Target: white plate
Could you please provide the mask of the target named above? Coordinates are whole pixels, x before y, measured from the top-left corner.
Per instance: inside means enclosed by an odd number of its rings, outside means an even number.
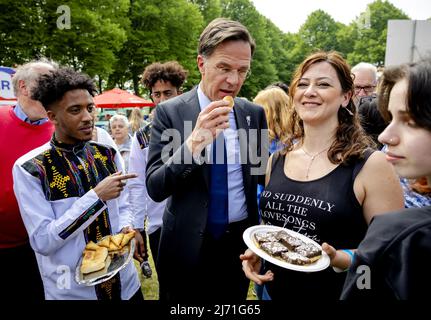
[[[311,264],[305,265],[300,265],[292,264],[288,262],[276,258],[270,255],[266,252],[259,248],[255,239],[254,234],[258,232],[268,232],[281,231],[283,230],[306,243],[311,243],[321,249],[321,247],[318,243],[307,237],[303,235],[288,229],[276,226],[264,225],[260,225],[256,226],[250,227],[244,231],[243,236],[244,241],[251,250],[263,259],[278,266],[292,270],[296,271],[307,272],[315,272],[323,270],[327,268],[330,263],[330,259],[328,255],[323,251],[320,259]]]
[[[82,261],[82,255],[77,264],[75,272],[75,281],[79,284],[89,286],[93,286],[99,284],[108,280],[115,276],[119,271],[125,268],[127,264],[131,261],[135,250],[135,239],[133,238],[129,241],[128,245],[123,248],[113,257],[111,257],[111,261],[107,269],[108,270],[103,269],[99,271],[93,272],[87,275],[85,275],[80,272],[80,268]]]

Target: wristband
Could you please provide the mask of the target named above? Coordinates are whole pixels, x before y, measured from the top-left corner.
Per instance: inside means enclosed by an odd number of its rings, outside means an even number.
[[[352,250],[348,249],[344,249],[340,250],[343,251],[347,253],[350,256],[351,262],[350,266],[351,265],[352,265],[354,261],[354,252]],[[336,273],[340,273],[348,271],[350,267],[349,267],[345,269],[344,270],[337,267],[333,267],[333,269]]]
[[[351,265],[353,264],[354,260],[354,252],[352,250],[348,249],[343,249],[342,251],[346,252],[350,257],[351,261]]]

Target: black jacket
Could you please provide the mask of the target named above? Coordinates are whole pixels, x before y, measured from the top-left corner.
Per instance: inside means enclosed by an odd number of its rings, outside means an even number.
[[[431,207],[404,210],[375,217],[370,225],[365,238],[360,244],[356,253],[354,262],[348,273],[341,296],[341,300],[353,299],[408,300],[429,299],[429,290],[431,286]],[[371,288],[366,288],[368,283]]]
[[[150,142],[146,175],[146,182],[149,195],[154,201],[161,201],[168,198],[164,213],[157,264],[160,288],[169,290],[174,287],[178,287],[183,291],[194,278],[194,271],[198,266],[207,222],[209,195],[210,165],[206,164],[199,165],[193,160],[190,152],[183,142],[191,133],[196,123],[200,110],[197,87],[173,99],[168,100],[157,106],[156,113],[153,123]],[[258,224],[258,212],[256,196],[258,182],[263,185],[268,152],[264,142],[268,140],[266,136],[262,138],[260,133],[267,128],[264,108],[236,97],[234,111],[238,130],[242,129],[246,134],[239,136],[241,159],[246,159],[242,165],[243,180],[248,216],[248,225]],[[168,139],[162,135],[171,132],[175,139]],[[261,168],[262,174],[257,175],[252,172],[257,168]],[[252,158],[254,154],[261,156],[262,162]],[[252,132],[256,133],[256,140],[251,137]],[[231,259],[240,259],[237,255]],[[168,149],[171,144],[174,149]]]

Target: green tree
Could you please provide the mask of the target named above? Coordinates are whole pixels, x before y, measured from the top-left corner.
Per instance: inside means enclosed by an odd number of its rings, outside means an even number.
[[[245,82],[241,90],[240,95],[252,100],[259,90],[263,89],[269,84],[277,80],[277,72],[273,62],[272,64],[273,54],[272,50],[266,31],[266,19],[257,11],[252,3],[248,0],[222,0],[222,14],[223,16],[240,22],[247,27],[256,43],[256,50],[255,50],[251,66],[251,75]]]
[[[23,63],[33,58],[43,54],[43,44],[48,40],[47,37],[46,25],[41,20],[43,1],[24,0],[22,1],[0,0],[0,32],[0,65],[11,66]]]
[[[190,74],[187,84],[196,83],[198,76],[195,64],[197,39],[202,27],[202,16],[195,5],[185,0],[166,0],[161,2],[157,0],[131,0],[129,16],[131,24],[127,31],[127,41],[118,55],[119,60],[113,73],[109,78],[108,87],[118,86],[122,87],[126,85],[128,80],[132,80],[132,86],[136,94],[140,95],[141,87],[139,83],[139,79],[145,67],[153,62],[160,61],[176,60],[189,70]]]
[[[193,3],[197,6],[203,17],[204,22],[203,20],[204,25],[206,25],[215,18],[220,17],[222,9],[221,8],[220,0],[188,0]]]
[[[0,54],[1,63],[9,65],[24,62],[42,55],[49,57],[65,65],[71,66],[78,70],[82,70],[92,76],[98,75],[107,77],[112,71],[116,58],[115,54],[122,46],[126,38],[124,27],[129,22],[126,18],[129,4],[128,0],[101,0],[89,2],[82,0],[67,1],[67,6],[70,11],[70,28],[59,28],[58,21],[62,14],[56,12],[59,6],[58,1],[51,0],[31,1],[10,1],[0,0],[1,12],[5,12],[0,19],[0,35],[2,46]]]
[[[338,49],[338,44],[336,36],[341,24],[336,22],[331,16],[322,10],[316,10],[309,15],[305,23],[301,27],[298,34],[302,41],[298,43],[303,47],[305,56],[315,51],[321,50],[328,51]]]
[[[286,82],[290,82],[291,79],[298,65],[309,55],[314,52],[321,50],[328,51],[335,50],[343,53],[343,49],[342,44],[338,41],[340,32],[346,27],[341,23],[337,22],[328,14],[321,10],[316,10],[309,15],[306,20],[297,33],[289,33],[284,36],[284,46],[287,53],[286,64],[286,72],[287,78]]]
[[[351,37],[354,42],[353,50],[348,54],[347,58],[350,64],[354,65],[362,61],[373,63],[378,66],[384,65],[387,31],[387,22],[391,19],[409,19],[409,17],[401,10],[397,8],[388,1],[377,0],[368,5],[366,11],[360,14],[360,16],[352,23],[351,30]]]
[[[47,0],[45,8],[44,7],[46,22],[49,27],[48,33],[50,40],[45,53],[63,63],[73,66],[75,69],[82,70],[92,76],[106,77],[113,71],[113,67],[116,61],[116,54],[122,47],[127,38],[125,30],[129,21],[125,18],[128,12],[129,4],[127,0],[92,1],[91,4],[87,1],[74,0],[68,3],[71,15],[71,22],[70,29],[59,29],[57,26],[58,13],[56,13],[58,2],[53,0]]]
[[[277,81],[281,81],[286,83],[289,81],[291,72],[289,60],[288,50],[289,46],[286,35],[273,23],[268,19],[264,18],[266,21],[266,26],[265,30],[268,41],[272,51],[271,63],[275,68],[276,73]]]

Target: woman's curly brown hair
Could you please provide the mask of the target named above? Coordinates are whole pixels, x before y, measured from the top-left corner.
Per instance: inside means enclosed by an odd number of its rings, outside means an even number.
[[[339,125],[336,131],[336,138],[330,147],[327,153],[329,160],[334,164],[347,163],[355,159],[362,158],[366,149],[370,148],[375,148],[375,143],[369,138],[361,127],[358,114],[352,98],[346,107],[340,107],[338,111],[338,119]],[[314,64],[322,62],[327,62],[335,69],[342,88],[343,93],[351,92],[353,97],[353,78],[348,64],[338,52],[332,51],[328,52],[318,52],[313,54],[308,57],[300,64],[295,73],[290,88],[290,95],[292,103],[299,81],[304,73]],[[296,141],[302,141],[304,137],[304,131],[303,122],[298,115],[294,107],[290,109],[290,113],[288,128],[290,132],[289,138],[284,143],[288,146],[283,150],[284,154],[292,150]],[[351,114],[346,109],[350,110]]]

